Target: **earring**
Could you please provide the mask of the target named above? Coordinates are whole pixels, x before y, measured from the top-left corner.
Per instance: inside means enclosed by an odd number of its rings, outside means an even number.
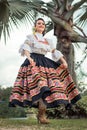
[[[34,27],[32,29],[34,35],[36,31],[36,28]]]

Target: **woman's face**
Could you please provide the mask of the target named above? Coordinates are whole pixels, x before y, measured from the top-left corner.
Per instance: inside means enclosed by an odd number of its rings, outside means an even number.
[[[38,20],[36,23],[35,27],[36,31],[36,32],[43,33],[43,32],[45,29],[45,24],[43,20]]]

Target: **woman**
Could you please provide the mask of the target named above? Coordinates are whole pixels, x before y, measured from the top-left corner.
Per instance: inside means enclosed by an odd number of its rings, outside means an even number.
[[[41,18],[40,18],[36,20],[35,25],[35,33],[31,35],[28,35],[27,38],[22,46],[21,45],[20,51],[21,55],[25,55],[27,58],[21,66],[19,71],[18,74],[18,75],[14,84],[14,89],[13,87],[12,92],[10,97],[10,101],[9,105],[14,107],[15,106],[17,105],[25,107],[27,106],[34,107],[38,108],[38,113],[37,117],[40,122],[44,124],[49,123],[45,115],[46,111],[46,108],[51,108],[56,107],[60,104],[65,104],[65,106],[66,106],[71,103],[74,103],[80,99],[80,95],[69,73],[67,68],[68,66],[64,58],[63,59],[63,54],[59,51],[51,47],[52,43],[52,41],[48,39],[45,39],[43,35],[45,30],[45,23],[43,19]],[[51,52],[52,54],[53,60],[46,57],[47,52]],[[59,59],[60,63],[55,61],[58,61]]]

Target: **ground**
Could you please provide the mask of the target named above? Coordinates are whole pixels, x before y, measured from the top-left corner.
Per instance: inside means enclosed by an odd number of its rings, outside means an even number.
[[[44,124],[46,125],[40,124],[39,125],[36,119],[23,119],[25,120],[21,119],[0,119],[0,130],[87,130],[87,119],[50,119],[50,124]]]

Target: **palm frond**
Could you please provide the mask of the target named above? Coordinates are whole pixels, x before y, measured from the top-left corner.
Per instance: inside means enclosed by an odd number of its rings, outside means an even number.
[[[21,22],[23,22],[24,18],[23,20],[24,17],[26,22],[26,18],[27,19],[31,21],[33,20],[34,15],[31,15],[32,11],[30,7],[29,9],[29,2],[24,1],[20,1],[14,0],[13,1],[9,0],[10,1],[4,2],[0,1],[0,39],[3,33],[5,41],[5,43],[8,36],[9,38],[11,29],[13,29],[13,25],[14,25],[18,28]]]
[[[28,11],[32,11],[30,10],[32,9],[28,8],[28,2],[22,1],[11,1],[10,3],[9,1],[10,11],[10,17],[13,16],[14,16],[19,20],[20,20],[25,16]]]
[[[57,8],[61,7],[62,4],[60,0],[53,0],[53,1],[55,4]]]
[[[0,1],[0,38],[4,30],[5,33],[5,28],[8,27],[9,15],[9,7],[7,2],[4,2]]]
[[[1,37],[3,29],[2,24],[0,24],[0,37]]]
[[[9,20],[9,6],[7,2],[4,2],[0,1],[0,21],[3,25],[4,22],[6,24]]]
[[[83,26],[83,28],[86,24],[87,26],[87,5],[86,5],[84,6],[83,6],[80,14],[79,17],[78,17],[76,22],[77,22],[79,26]]]
[[[46,5],[52,8],[54,8],[54,3],[53,2],[49,2],[45,4],[48,4]]]
[[[75,43],[77,44],[73,44],[77,49],[81,49],[81,47],[79,43]]]
[[[46,4],[46,3],[41,0],[36,0],[38,1],[35,0],[31,0],[33,1],[29,1],[28,4],[29,8],[32,8],[32,10],[34,6],[35,7],[37,8],[38,6],[38,9],[42,9],[40,8]]]
[[[79,2],[75,3],[73,8],[71,9],[74,11],[75,11],[80,8],[83,4],[87,2],[86,0],[82,0]]]
[[[67,14],[63,17],[67,20],[69,20],[70,17],[72,17],[73,13],[79,9],[85,2],[87,2],[86,0],[82,0],[79,2],[75,3],[70,11],[66,13]]]
[[[49,21],[46,25],[46,33],[52,30],[53,29],[53,25],[52,21]]]

